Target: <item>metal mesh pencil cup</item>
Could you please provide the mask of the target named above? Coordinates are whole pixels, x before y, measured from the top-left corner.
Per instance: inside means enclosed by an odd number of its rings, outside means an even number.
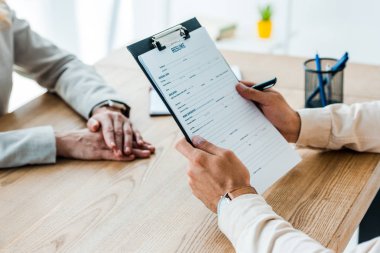
[[[343,103],[343,75],[344,69],[333,71],[329,70],[338,60],[331,58],[321,58],[321,71],[316,71],[316,66],[315,59],[306,60],[304,64],[305,74],[305,108],[315,108],[324,106],[321,97],[320,86],[320,79],[318,76],[320,73],[323,81],[323,90],[324,92],[326,105],[337,103]]]

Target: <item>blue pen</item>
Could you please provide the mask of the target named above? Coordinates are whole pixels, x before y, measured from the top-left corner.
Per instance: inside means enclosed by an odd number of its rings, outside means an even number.
[[[320,96],[322,104],[323,107],[327,105],[326,100],[325,91],[324,93],[323,77],[321,71],[321,62],[318,54],[316,54],[315,59],[316,65],[316,69],[318,76],[318,82],[320,94]]]
[[[332,88],[331,84],[332,80],[332,74],[327,72],[326,77],[324,80],[324,86],[328,87],[327,88],[327,100],[330,101],[332,100]],[[328,72],[332,71],[331,70],[331,66],[328,64],[327,63],[326,70]]]
[[[348,52],[347,52],[332,66],[330,71],[332,72],[331,77],[331,79],[340,71],[344,69],[349,58]],[[306,102],[306,105],[309,105],[314,97],[318,94],[320,90],[318,86],[317,88],[315,88],[311,95],[308,98]],[[328,82],[327,78],[324,78],[323,82],[323,86],[325,86],[329,83]]]
[[[331,69],[332,72],[336,72],[345,67],[345,65],[349,58],[348,53],[349,52],[345,52],[345,53],[337,62],[337,63],[332,66]]]

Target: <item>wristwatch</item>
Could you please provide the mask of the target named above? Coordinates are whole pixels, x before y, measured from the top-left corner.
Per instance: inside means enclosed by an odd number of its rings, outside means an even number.
[[[129,117],[130,107],[124,103],[117,101],[108,99],[108,100],[103,101],[95,105],[91,111],[90,116],[91,117],[94,110],[98,108],[105,107],[109,107],[120,110],[123,115],[127,117]]]
[[[247,187],[243,187],[235,189],[226,193],[225,195],[221,196],[220,200],[218,204],[217,210],[218,216],[220,213],[221,207],[227,204],[228,204],[234,199],[242,195],[247,194],[257,194],[257,191],[251,186],[245,186]]]

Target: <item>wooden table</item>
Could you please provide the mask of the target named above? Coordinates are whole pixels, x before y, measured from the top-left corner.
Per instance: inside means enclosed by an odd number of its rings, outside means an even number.
[[[174,148],[174,144],[182,136],[171,117],[149,118],[148,113],[148,82],[125,49],[114,53],[95,65],[99,71],[129,102],[132,107],[132,119],[147,139],[157,146],[157,153],[151,160],[141,160],[130,163],[114,162],[86,162],[60,159],[56,165],[24,167],[0,172],[0,252],[202,252],[233,252],[232,246],[217,227],[217,217],[205,208],[202,203],[193,197],[188,187],[185,170],[186,161]],[[324,152],[300,149],[303,161],[264,194],[267,200],[276,211],[296,227],[327,246],[341,253],[366,211],[380,185],[380,155],[347,151]],[[284,94],[292,106],[299,107],[303,105],[303,59],[287,57],[231,52],[223,52],[230,63],[239,65],[246,79],[262,81],[276,72],[279,79],[278,89]],[[12,113],[0,118],[0,131],[25,128],[49,124],[57,130],[67,130],[85,127],[84,121],[56,96],[47,93]],[[345,86],[346,102],[374,100],[380,98],[380,89],[363,90],[364,84],[376,86],[380,83],[380,67],[350,64],[346,71]]]

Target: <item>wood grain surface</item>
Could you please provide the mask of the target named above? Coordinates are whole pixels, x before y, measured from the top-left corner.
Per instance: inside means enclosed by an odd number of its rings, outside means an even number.
[[[30,166],[0,171],[0,252],[164,252],[233,252],[232,246],[217,227],[217,217],[205,208],[190,192],[185,173],[186,161],[174,148],[175,143],[182,135],[171,117],[150,118],[148,114],[149,100],[148,95],[149,83],[126,50],[118,50],[97,64],[96,68],[115,89],[128,100],[132,108],[131,116],[135,126],[141,130],[145,138],[157,146],[157,152],[152,159],[135,161],[131,163],[99,161],[90,162],[59,159],[56,165],[40,166]],[[263,195],[276,211],[296,227],[327,246],[342,252],[379,188],[380,176],[379,155],[366,153],[361,154],[350,151],[323,151],[298,149],[304,160]],[[239,65],[245,78],[251,80],[262,81],[275,73],[279,80],[278,88],[286,97],[292,106],[299,108],[303,106],[303,72],[302,63],[306,59],[233,52],[223,52],[231,64]],[[0,118],[0,131],[27,128],[44,125],[52,125],[56,131],[76,129],[85,127],[85,121],[56,96],[52,94],[45,94],[12,113]],[[358,83],[368,82],[372,85],[380,83],[380,67],[350,64],[345,77],[345,94],[347,103],[380,99],[380,89],[371,89],[371,93],[362,89]]]

